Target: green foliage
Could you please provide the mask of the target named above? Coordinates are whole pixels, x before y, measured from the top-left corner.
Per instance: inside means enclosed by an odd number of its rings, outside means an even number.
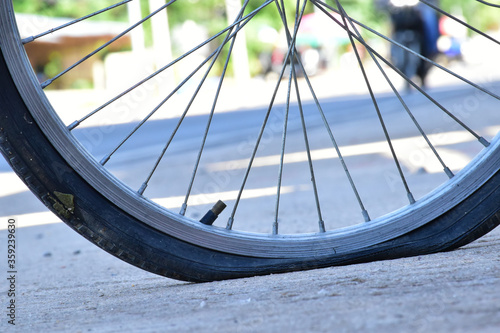
[[[205,27],[210,36],[227,27],[226,6],[225,0],[176,0],[168,9],[169,24],[172,28],[181,24],[187,20],[191,20]],[[114,4],[120,0],[15,0],[14,5],[17,12],[31,13],[49,16],[79,17]],[[259,30],[264,26],[272,27],[278,31],[282,28],[282,19],[279,15],[274,2],[260,12],[244,29],[247,39],[247,45],[252,68],[257,68],[259,54],[270,51],[273,46],[262,42],[259,38]],[[467,22],[480,29],[498,29],[500,24],[498,17],[498,11],[487,6],[481,5],[476,1],[464,0],[440,0],[440,7],[457,15],[464,16]],[[341,4],[350,16],[383,33],[388,33],[390,27],[386,13],[376,10],[375,5],[376,0],[341,0]],[[99,15],[96,20],[128,21],[127,6],[124,5]],[[297,0],[277,0],[285,9],[288,25],[292,25],[295,18]],[[148,0],[133,0],[141,2],[141,15],[145,16],[157,8],[149,8]],[[245,14],[247,14],[262,4],[265,0],[250,0]],[[144,28],[146,32],[146,44],[151,46],[151,27],[150,22],[146,21]],[[306,8],[305,14],[312,13],[315,9],[310,1]],[[335,9],[335,0],[323,0]],[[219,42],[223,41],[221,36]]]
[[[30,13],[49,16],[78,17],[101,9],[114,4],[118,0],[14,0],[15,11],[22,13]],[[210,31],[215,31],[225,24],[225,0],[177,0],[169,9],[169,19],[172,26],[182,23],[187,18],[191,19],[200,24],[208,26]],[[463,15],[467,21],[481,29],[496,27],[500,24],[498,18],[498,11],[483,5],[479,5],[477,1],[463,0],[440,0],[440,7],[446,10],[450,10],[454,13]],[[340,2],[350,15],[376,28],[384,24],[383,13],[374,10],[374,0],[344,0]],[[97,19],[104,20],[127,21],[126,5],[99,15]],[[273,4],[259,14],[259,17],[273,27],[278,28],[281,23]],[[288,17],[292,19],[296,0],[283,0]],[[263,1],[252,0],[249,4],[249,11],[257,8]],[[148,10],[148,0],[140,0],[144,15]],[[307,5],[306,14],[313,11],[312,4]],[[335,1],[325,0],[329,4],[335,8]]]
[[[53,77],[62,71],[63,68],[61,54],[58,52],[52,52],[49,56],[49,62],[45,65],[44,70],[44,74],[48,77]]]
[[[357,20],[367,25],[376,30],[383,30],[387,23],[387,19],[385,17],[385,13],[380,13],[382,12],[376,10],[374,3],[374,0],[348,0],[346,1],[341,1],[341,4],[344,8],[347,13],[348,14]],[[330,1],[326,1],[329,3]],[[333,3],[336,1],[332,1]]]
[[[440,0],[440,7],[450,12],[455,15],[463,16],[469,24],[481,30],[500,29],[500,10],[481,4],[476,1],[464,0]]]
[[[112,5],[118,1],[112,0],[16,0],[13,2],[15,11],[21,13],[27,13],[57,17],[67,17],[76,18]],[[127,17],[126,6],[122,6],[99,15],[96,19],[102,20],[125,21]]]

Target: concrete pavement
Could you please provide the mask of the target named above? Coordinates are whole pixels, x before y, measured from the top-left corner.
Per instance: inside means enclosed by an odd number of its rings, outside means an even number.
[[[242,332],[498,332],[500,325],[500,229],[496,230],[483,238],[461,249],[451,252],[387,261],[293,273],[201,284],[186,283],[155,276],[128,265],[96,248],[61,223],[17,229],[17,265],[15,326],[8,324],[6,303],[8,298],[6,292],[5,246],[0,250],[2,261],[2,311],[0,331],[7,332]],[[1,245],[5,244],[7,232],[0,231]]]

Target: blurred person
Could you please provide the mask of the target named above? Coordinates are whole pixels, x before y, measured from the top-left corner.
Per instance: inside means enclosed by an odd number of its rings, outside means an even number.
[[[440,36],[439,29],[439,18],[437,14],[433,9],[417,0],[378,0],[378,7],[388,12],[390,16],[393,40],[400,44],[429,59],[434,59],[438,53],[437,42]],[[426,84],[426,77],[432,65],[428,62],[416,56],[396,45],[391,44],[391,62],[410,79],[417,77],[419,78],[421,87],[425,88]],[[429,0],[428,2],[434,5],[438,5],[438,0]],[[406,81],[406,88],[410,89],[410,84]]]

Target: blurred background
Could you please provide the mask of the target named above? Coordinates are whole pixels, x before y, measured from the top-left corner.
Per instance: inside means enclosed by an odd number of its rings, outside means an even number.
[[[123,65],[135,57],[131,51],[143,53],[141,62],[149,62],[151,68],[162,66],[165,58],[175,58],[203,39],[216,33],[225,27],[241,6],[241,0],[190,0],[187,5],[180,1],[170,6],[164,15],[157,15],[115,42],[79,67],[50,86],[49,89],[98,89],[111,88],[120,82],[113,82]],[[41,81],[54,76],[100,44],[108,40],[165,3],[161,0],[136,0],[80,23],[75,26],[29,44],[27,49],[31,62]],[[244,78],[264,76],[279,72],[286,50],[286,40],[281,21],[277,16],[275,8],[266,8],[243,29],[245,37],[240,51],[235,51],[235,57],[240,58],[238,65],[230,68],[231,73]],[[306,9],[297,39],[299,50],[311,74],[317,74],[327,70],[334,70],[342,67],[352,50],[348,38],[342,29],[334,26],[329,18],[309,4]],[[64,23],[88,13],[99,10],[106,5],[112,5],[115,1],[89,0],[18,0],[14,3],[22,36],[29,36]],[[484,54],[478,46],[475,36],[463,26],[442,15],[439,19],[439,61],[477,62]],[[485,6],[476,6],[475,1],[457,0],[440,0],[440,7],[479,29],[498,35],[500,21],[495,11]],[[392,27],[389,12],[383,4],[384,0],[358,0],[341,2],[351,16],[390,37]],[[286,7],[293,11],[295,0],[285,0]],[[262,1],[250,1],[249,10],[255,9]],[[219,74],[224,59],[219,61]],[[366,34],[366,38],[374,38],[373,34]],[[294,17],[290,11],[289,17]]]

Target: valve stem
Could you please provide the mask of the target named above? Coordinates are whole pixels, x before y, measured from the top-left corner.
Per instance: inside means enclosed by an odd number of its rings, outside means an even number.
[[[220,200],[205,214],[205,216],[199,221],[202,223],[206,225],[212,225],[222,211],[226,208],[226,204]]]

